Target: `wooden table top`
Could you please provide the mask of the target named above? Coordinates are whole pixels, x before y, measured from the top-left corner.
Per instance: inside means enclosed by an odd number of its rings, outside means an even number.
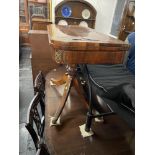
[[[50,25],[48,25],[49,41],[55,49],[68,50],[83,50],[88,51],[86,50],[92,51],[96,50],[100,51],[107,50],[112,51],[121,50],[123,51],[128,50],[129,46],[129,45],[122,41],[111,37],[107,35],[100,33],[96,32],[94,29],[82,27],[75,25],[64,26],[52,24]]]

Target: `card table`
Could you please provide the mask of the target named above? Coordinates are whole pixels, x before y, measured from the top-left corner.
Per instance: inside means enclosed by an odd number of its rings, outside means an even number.
[[[63,64],[67,66],[66,67],[67,73],[61,78],[63,79],[51,79],[53,85],[59,85],[63,83],[65,83],[65,85],[63,94],[61,102],[56,111],[52,122],[55,125],[62,112],[68,97],[72,85],[76,78],[77,65],[80,64],[119,64],[123,63],[124,56],[126,51],[128,50],[130,46],[124,42],[120,40],[116,39],[104,34],[96,32],[94,29],[84,27],[80,26],[71,25],[65,26],[51,24],[47,26],[50,48],[51,46],[51,51],[52,59],[59,64]],[[91,123],[93,118],[113,114],[113,112],[95,115],[93,115],[92,110],[91,97],[90,97],[89,102],[89,111],[88,109],[86,124],[85,131],[89,132],[90,130]],[[90,96],[91,96],[91,85],[90,87]]]

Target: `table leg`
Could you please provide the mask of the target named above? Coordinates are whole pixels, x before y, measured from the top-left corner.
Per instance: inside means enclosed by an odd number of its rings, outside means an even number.
[[[53,119],[52,123],[55,124],[58,119],[60,116],[66,103],[68,96],[70,92],[70,90],[72,85],[73,77],[72,77],[68,75],[68,78],[67,78],[64,90],[61,102],[58,107]]]
[[[67,66],[67,70],[68,74],[66,80],[66,82],[62,98],[61,102],[58,107],[56,112],[52,121],[53,124],[57,124],[56,123],[62,112],[66,103],[68,97],[70,92],[70,90],[72,86],[73,81],[75,76],[76,68],[75,66]]]

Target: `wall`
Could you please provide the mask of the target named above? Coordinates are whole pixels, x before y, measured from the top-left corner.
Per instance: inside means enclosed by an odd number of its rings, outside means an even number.
[[[97,14],[96,20],[96,24],[95,29],[99,32],[106,33],[104,34],[109,34],[111,30],[112,22],[113,18],[116,5],[117,0],[96,0],[92,2],[97,3],[93,6],[96,6]]]
[[[117,1],[118,0],[85,0],[87,1],[92,5],[93,5],[97,12],[96,22],[95,29],[97,32],[106,33],[104,34],[109,34],[111,30],[112,22],[113,18],[116,5]],[[52,20],[54,23],[54,10],[55,6],[61,2],[62,1],[64,0],[52,0]]]

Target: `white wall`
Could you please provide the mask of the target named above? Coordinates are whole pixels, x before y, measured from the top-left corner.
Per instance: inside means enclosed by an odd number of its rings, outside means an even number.
[[[96,24],[95,29],[99,32],[106,33],[104,34],[109,34],[111,30],[112,22],[115,9],[117,0],[95,0],[96,4],[97,15],[96,20]]]
[[[106,33],[104,34],[109,34],[111,30],[111,27],[114,13],[117,1],[118,0],[85,0],[87,1],[91,4],[93,5],[97,12],[96,21],[95,29],[97,32]],[[61,2],[62,1],[64,0],[52,0],[52,20],[54,23],[54,10],[55,6]]]

